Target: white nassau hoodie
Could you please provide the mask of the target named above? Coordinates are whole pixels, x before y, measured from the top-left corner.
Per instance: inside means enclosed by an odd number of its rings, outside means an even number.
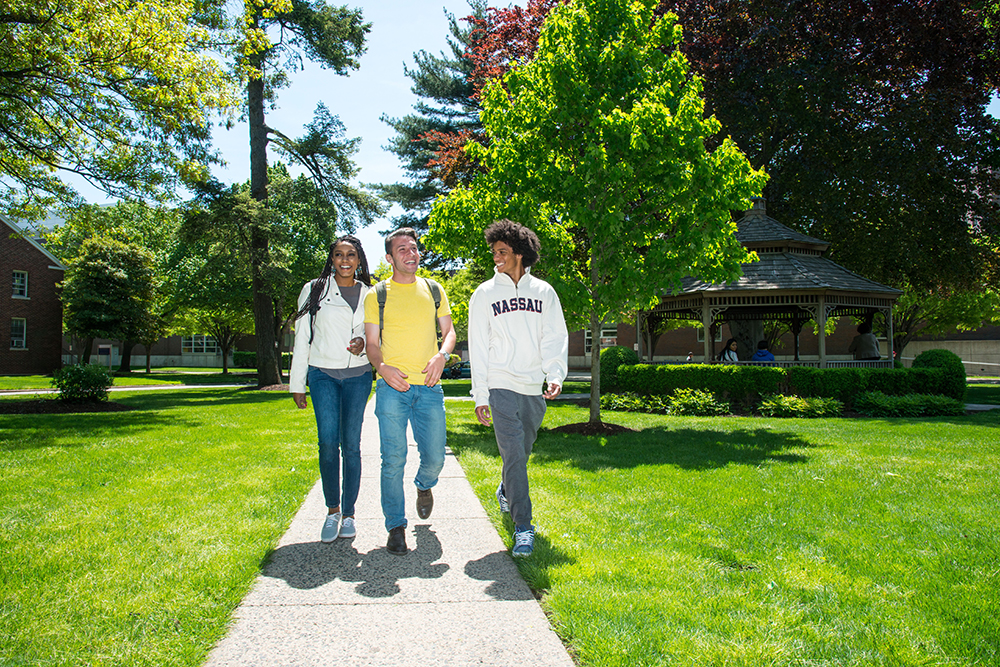
[[[294,393],[305,393],[307,372],[310,365],[320,368],[343,369],[361,366],[369,362],[366,353],[356,356],[350,353],[347,348],[351,339],[359,336],[364,338],[364,299],[369,288],[362,283],[359,300],[357,309],[353,311],[341,294],[332,275],[326,286],[326,293],[320,296],[319,303],[320,307],[315,316],[315,334],[310,345],[311,323],[308,313],[295,322],[295,335],[289,379],[289,392]],[[302,308],[308,300],[314,281],[304,284],[298,299],[298,308]]]
[[[541,395],[543,382],[562,385],[568,371],[568,334],[558,295],[549,284],[526,273],[516,285],[508,274],[497,272],[494,277],[478,286],[469,301],[469,342],[472,377],[472,393],[476,406],[488,405],[489,389],[506,389],[525,395]]]

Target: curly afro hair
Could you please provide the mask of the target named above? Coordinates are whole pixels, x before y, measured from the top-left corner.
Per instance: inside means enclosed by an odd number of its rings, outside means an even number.
[[[520,224],[507,219],[500,219],[491,224],[485,231],[485,238],[491,247],[497,242],[503,242],[511,247],[513,253],[522,257],[522,263],[525,268],[529,268],[539,260],[540,243],[538,237],[532,230]]]

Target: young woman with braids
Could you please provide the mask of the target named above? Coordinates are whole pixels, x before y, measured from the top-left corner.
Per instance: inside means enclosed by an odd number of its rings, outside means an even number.
[[[360,435],[365,406],[372,387],[371,366],[364,351],[364,299],[371,285],[368,263],[360,242],[356,237],[348,235],[339,238],[331,245],[328,259],[320,277],[306,284],[299,295],[290,379],[290,391],[298,408],[306,408],[306,384],[310,389],[317,424],[320,468],[324,495],[328,510],[321,533],[322,542],[332,542],[338,537],[350,538],[356,535],[354,515],[361,477]],[[343,491],[341,495],[341,451],[343,455]]]

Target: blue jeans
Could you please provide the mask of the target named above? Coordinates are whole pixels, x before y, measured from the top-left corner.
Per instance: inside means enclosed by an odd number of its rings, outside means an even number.
[[[406,426],[411,424],[420,459],[420,464],[414,483],[419,490],[431,489],[436,483],[445,461],[446,431],[443,390],[440,383],[433,387],[413,384],[407,392],[398,392],[380,378],[376,383],[376,402],[375,413],[379,422],[381,453],[381,502],[387,531],[406,524],[403,476],[407,452]]]
[[[370,371],[358,377],[341,380],[332,378],[317,367],[309,367],[307,378],[317,423],[320,471],[326,505],[331,508],[340,506],[343,516],[353,516],[360,485],[362,463],[360,445],[361,431],[366,402],[371,391],[372,375]],[[343,451],[343,497],[341,500],[340,475],[340,456]]]

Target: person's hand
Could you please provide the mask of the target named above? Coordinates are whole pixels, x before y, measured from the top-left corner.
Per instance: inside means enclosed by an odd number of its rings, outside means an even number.
[[[353,355],[358,356],[364,351],[365,345],[365,341],[363,337],[354,337],[349,343],[346,349]]]
[[[548,383],[545,393],[544,391],[542,396],[546,399],[553,399],[560,395],[562,388],[560,384]]]
[[[425,386],[431,387],[435,386],[440,379],[445,365],[445,361],[444,356],[440,353],[436,353],[425,366],[422,372],[425,374]]]
[[[293,392],[292,394],[293,400],[296,406],[300,409],[305,409],[307,406],[306,394]]]
[[[475,407],[475,413],[478,420],[483,426],[490,426],[492,422],[490,410],[487,405]]]
[[[379,375],[385,380],[387,384],[398,391],[405,392],[411,387],[407,380],[408,376],[397,368],[384,363],[379,366],[378,371]]]

